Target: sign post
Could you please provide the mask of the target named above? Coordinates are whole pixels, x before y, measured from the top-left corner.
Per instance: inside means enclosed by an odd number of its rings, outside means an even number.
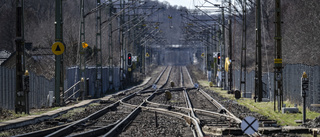
[[[303,72],[303,74],[301,78],[301,85],[302,83],[301,88],[302,86],[301,91],[301,95],[303,99],[303,125],[306,121],[306,99],[307,95],[306,93],[308,90],[309,79],[308,78],[306,72]]]
[[[63,38],[63,34],[62,9],[62,0],[56,0],[55,7],[55,42],[52,46],[52,50],[55,55],[55,106],[61,106],[63,102],[63,100],[61,100],[61,94],[63,99],[63,75],[63,54],[62,54],[64,51]]]

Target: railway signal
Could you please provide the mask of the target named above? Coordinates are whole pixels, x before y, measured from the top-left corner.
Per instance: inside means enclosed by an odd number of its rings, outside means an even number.
[[[217,58],[217,64],[220,65],[220,62],[221,58],[220,53],[218,53]]]
[[[132,54],[130,53],[128,53],[128,63],[127,61],[129,67],[130,66],[132,65]]]

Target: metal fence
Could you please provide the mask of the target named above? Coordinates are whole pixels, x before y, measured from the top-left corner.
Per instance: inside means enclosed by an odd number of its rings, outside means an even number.
[[[29,104],[30,108],[38,108],[45,107],[49,106],[47,98],[49,91],[54,91],[54,83],[55,83],[54,79],[49,80],[42,76],[38,76],[34,73],[30,72],[30,81]],[[16,82],[16,69],[9,69],[4,67],[0,67],[0,106],[1,108],[13,110],[15,102]],[[78,75],[79,71],[78,67],[67,68],[66,78],[64,82],[64,89],[66,90],[79,80]],[[96,72],[94,67],[87,67],[86,72],[86,77],[89,78],[88,87],[89,88],[88,92],[93,98],[95,94],[100,95],[100,93],[96,93],[95,88]],[[109,68],[104,67],[102,71],[102,90],[103,94],[107,94],[109,90],[109,80],[108,82],[109,74]],[[113,70],[113,86],[115,90],[118,90],[120,86],[120,80],[119,76],[120,72],[120,68],[116,66]],[[80,86],[76,86],[74,90],[78,90]],[[68,92],[69,97],[73,92]],[[75,97],[79,97],[79,94],[76,94]]]
[[[87,91],[90,96],[94,97],[95,95],[99,97],[101,94],[96,92],[98,92],[99,91],[95,91],[96,70],[96,68],[94,67],[87,67],[85,71],[86,73],[86,77],[89,78],[88,87],[89,90]],[[66,79],[65,84],[66,90],[69,86],[70,88],[75,82],[79,80],[79,71],[80,71],[78,67],[71,67],[67,69],[67,79]],[[103,67],[102,70],[102,94],[107,94],[107,91],[108,93],[110,87],[109,82],[109,68],[105,67]],[[120,88],[120,77],[119,79],[120,73],[120,68],[118,67],[114,67],[113,70],[113,87],[116,91],[117,90]],[[77,86],[72,90],[76,91],[81,87]],[[73,92],[69,92],[66,96],[70,96]],[[80,94],[76,94],[76,97],[80,96],[78,95]]]
[[[307,93],[307,100],[306,102],[309,109],[311,104],[320,104],[320,66],[309,66],[300,64],[296,64],[294,65],[286,65],[283,70],[283,82],[284,100],[289,100],[294,103],[299,105],[302,104],[301,89],[301,79],[303,72],[306,72],[308,76],[309,80],[309,89]],[[265,87],[267,93],[263,95],[265,96],[263,97],[269,98],[273,101],[274,87],[274,73],[263,73],[262,81],[266,84]],[[249,92],[253,94],[255,89],[254,86],[254,77],[255,73],[256,72],[252,71],[246,73],[246,92]],[[234,83],[235,89],[240,89],[240,71],[238,70],[234,70]]]
[[[49,91],[53,91],[54,89],[54,80],[49,80],[41,76],[37,76],[32,72],[30,72],[30,81],[29,104],[30,108],[39,108],[47,106],[47,96]],[[14,69],[9,69],[4,67],[0,67],[0,107],[2,108],[9,109],[13,110],[14,108],[15,101],[16,83],[16,70]]]

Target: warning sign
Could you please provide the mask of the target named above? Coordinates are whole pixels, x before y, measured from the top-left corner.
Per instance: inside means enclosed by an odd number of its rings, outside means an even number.
[[[200,55],[203,57],[206,55],[203,53]]]
[[[149,53],[146,53],[146,57],[149,57],[150,56]]]
[[[60,55],[64,52],[65,48],[64,44],[60,42],[55,42],[52,46],[52,52],[56,55]]]
[[[82,42],[82,46],[83,48],[87,48],[88,46],[88,44],[86,42]]]
[[[277,59],[279,58],[275,59],[274,58],[274,63],[277,64],[282,64],[282,59]]]

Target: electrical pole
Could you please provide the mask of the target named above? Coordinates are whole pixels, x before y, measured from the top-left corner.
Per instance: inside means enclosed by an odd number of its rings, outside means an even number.
[[[219,34],[218,33],[216,28],[217,26],[217,24],[214,24],[213,30],[214,32],[214,49],[218,54],[219,50],[217,43],[217,38]],[[216,58],[214,62],[214,71],[213,76],[215,79],[216,84],[218,85],[218,82],[216,78],[217,74],[217,67],[218,69],[217,65],[218,59],[218,55],[216,55]]]
[[[86,89],[84,88],[85,86],[86,81],[85,78],[85,71],[86,67],[85,62],[85,50],[82,44],[84,44],[85,40],[85,25],[84,8],[84,0],[80,0],[80,15],[81,19],[80,26],[79,44],[80,60],[80,66],[79,81],[80,79],[82,85],[80,85],[80,95],[83,99],[83,94],[84,94]]]
[[[282,48],[281,44],[282,40],[281,31],[281,1],[279,0],[275,0],[275,31],[275,50],[274,69],[274,107],[274,111],[276,111],[276,101],[278,100],[278,111],[281,111],[281,109],[283,102],[283,82],[282,63]],[[278,95],[278,99],[277,98]]]
[[[124,41],[123,34],[123,29],[124,31],[122,24],[123,26],[123,15],[125,11],[121,13],[119,19],[119,27],[120,27],[119,31],[119,35],[120,51],[120,71],[119,75],[120,81],[120,87],[124,86],[123,85],[123,79],[125,78],[123,78],[124,62],[124,53],[123,55],[124,51],[123,46],[124,45],[123,41],[124,43],[123,39]],[[125,1],[120,0],[120,12],[123,8],[124,11],[123,6],[124,8],[124,4],[123,2]]]
[[[232,11],[231,6],[231,0],[229,0],[229,60],[230,58],[229,73],[228,77],[229,81],[228,79],[229,85],[229,90],[232,91],[232,82],[233,80],[232,77],[233,79],[232,74],[232,63],[233,65],[232,56],[232,14],[231,9]]]
[[[241,57],[241,62],[240,79],[240,91],[243,92],[245,97],[246,97],[246,9],[247,11],[246,4],[247,0],[242,0],[244,1],[243,4],[244,4],[243,7],[243,25],[242,40]],[[242,91],[242,87],[243,85],[243,89]]]
[[[16,3],[16,37],[15,41],[16,45],[16,86],[15,99],[16,97],[15,104],[15,113],[20,113],[24,112],[25,114],[29,114],[29,109],[28,104],[29,106],[28,97],[28,92],[29,91],[24,88],[25,87],[30,85],[28,83],[24,83],[24,75],[23,75],[25,71],[25,63],[24,48],[25,50],[24,44],[25,40],[24,39],[24,15],[23,17],[24,11],[23,13],[24,7],[24,0],[17,0]]]
[[[101,43],[101,10],[99,7],[99,9],[96,13],[96,46],[95,50],[96,64],[96,74],[95,91],[95,97],[101,97],[103,93],[102,92],[102,60]],[[101,0],[97,0],[97,6],[98,8],[101,4]]]
[[[109,8],[109,29],[108,27],[109,31],[108,43],[109,47],[109,89],[112,90],[113,88],[113,49],[112,34],[112,18],[113,6],[114,5],[110,4]],[[109,0],[109,1],[111,4],[112,0]]]
[[[206,38],[206,42],[207,40],[208,44],[206,44],[206,51],[205,55],[206,63],[207,70],[207,74],[209,77],[208,78],[210,79],[208,79],[211,83],[211,69],[209,60],[208,56],[209,58],[210,49],[209,45],[210,47],[210,39],[211,41],[210,37],[211,33],[210,35],[210,29],[209,29],[205,31],[207,33],[205,33],[207,37]]]
[[[61,106],[63,102],[63,99],[59,98],[62,97],[59,95],[63,95],[63,69],[62,71],[63,65],[63,54],[59,55],[55,55],[55,105],[57,106]],[[56,4],[55,19],[55,42],[59,42],[63,43],[63,31],[62,12],[62,0],[56,0]]]
[[[226,89],[226,80],[225,78],[226,74],[224,66],[225,62],[225,54],[226,56],[225,51],[225,21],[224,12],[224,8],[225,7],[221,7],[222,13],[222,29],[221,27],[222,31],[222,43],[221,47],[222,45],[221,60],[221,66],[222,70],[221,68],[222,73],[221,71],[222,77],[222,83],[223,89]],[[223,6],[223,0],[222,2],[222,6]]]
[[[262,100],[262,68],[261,51],[261,9],[260,0],[256,0],[256,55],[255,78],[255,101],[258,98],[258,100],[256,101],[261,102]],[[258,97],[257,96],[258,94]]]

